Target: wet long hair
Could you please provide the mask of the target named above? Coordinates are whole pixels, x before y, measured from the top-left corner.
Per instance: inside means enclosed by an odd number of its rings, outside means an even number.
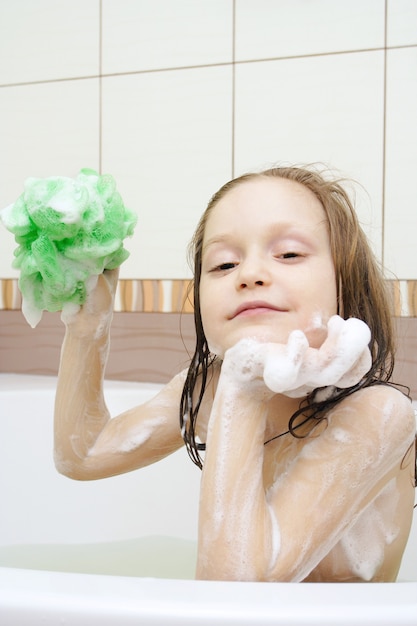
[[[194,272],[193,289],[196,344],[184,386],[180,406],[180,427],[189,456],[200,469],[203,463],[200,453],[206,446],[196,441],[196,426],[198,414],[214,362],[220,359],[210,352],[202,323],[200,305],[200,286],[202,263],[202,250],[206,224],[214,207],[232,189],[247,182],[264,178],[278,178],[290,180],[302,185],[311,191],[321,203],[326,216],[332,257],[335,270],[337,297],[337,312],[344,320],[353,317],[365,321],[371,331],[370,349],[372,357],[372,367],[359,383],[347,389],[335,388],[332,395],[323,400],[323,396],[316,389],[301,401],[299,410],[292,415],[288,425],[288,432],[298,437],[297,428],[309,422],[313,428],[324,419],[328,409],[359,389],[378,384],[386,384],[391,380],[394,364],[394,338],[392,298],[379,264],[360,225],[352,203],[340,180],[329,177],[314,167],[276,167],[257,173],[245,174],[226,183],[214,194],[201,218],[188,249]]]

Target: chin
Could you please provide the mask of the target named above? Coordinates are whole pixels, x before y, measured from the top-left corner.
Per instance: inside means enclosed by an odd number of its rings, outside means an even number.
[[[214,350],[214,344],[209,343],[210,351],[223,359],[226,351],[236,345],[241,339],[252,339],[257,341],[260,343],[279,343],[283,344],[287,343],[289,333],[275,333],[270,330],[255,328],[245,329],[245,332],[236,333],[222,347],[218,346]]]

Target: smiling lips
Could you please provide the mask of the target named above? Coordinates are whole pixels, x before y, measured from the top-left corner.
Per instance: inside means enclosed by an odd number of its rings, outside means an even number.
[[[229,319],[233,319],[239,316],[247,316],[273,312],[284,312],[285,310],[278,307],[274,306],[269,303],[262,301],[254,301],[252,302],[248,302],[241,305],[236,309]]]

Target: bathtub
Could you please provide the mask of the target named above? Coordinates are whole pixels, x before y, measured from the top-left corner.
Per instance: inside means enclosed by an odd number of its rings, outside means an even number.
[[[52,416],[56,380],[52,377],[0,374],[0,626],[74,625],[93,626],[142,624],[151,625],[295,625],[346,626],[350,624],[417,625],[417,528],[415,521],[397,584],[317,584],[206,582],[193,580],[196,554],[197,516],[200,472],[193,466],[184,448],[157,464],[129,474],[100,481],[76,482],[59,475],[54,468],[52,456]],[[145,400],[160,388],[154,384],[105,381],[106,400],[113,415]]]

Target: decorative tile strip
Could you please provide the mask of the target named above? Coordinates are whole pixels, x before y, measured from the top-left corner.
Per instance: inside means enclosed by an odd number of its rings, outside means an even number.
[[[115,310],[123,312],[161,312],[168,313],[193,312],[192,293],[188,295],[191,280],[179,280],[121,279],[119,282],[115,302]]]
[[[17,283],[17,279],[0,279],[0,310],[20,310],[22,301],[21,296]]]
[[[417,280],[407,280],[408,294],[408,317],[417,317]]]
[[[181,280],[120,279],[118,286],[115,301],[115,310],[122,312],[163,312],[170,313],[193,312],[191,281],[187,279]],[[0,310],[20,310],[22,301],[21,295],[18,286],[18,279],[0,279]]]
[[[115,301],[115,310],[121,312],[177,313],[182,312],[191,313],[193,309],[192,281],[188,279],[120,279],[118,286]],[[395,315],[399,317],[417,317],[417,280],[387,280],[388,285],[393,297]],[[0,282],[0,310],[21,310],[21,297],[17,279],[3,278]]]

